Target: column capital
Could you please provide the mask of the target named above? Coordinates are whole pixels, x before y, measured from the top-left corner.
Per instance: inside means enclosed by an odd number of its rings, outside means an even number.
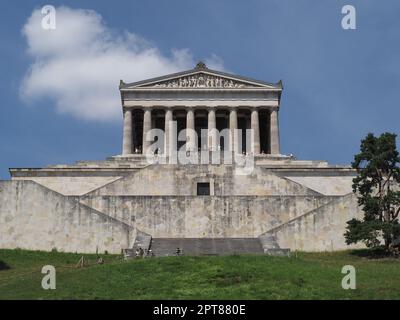
[[[167,107],[163,107],[162,110],[169,111],[173,111],[173,107],[169,106],[165,106]]]

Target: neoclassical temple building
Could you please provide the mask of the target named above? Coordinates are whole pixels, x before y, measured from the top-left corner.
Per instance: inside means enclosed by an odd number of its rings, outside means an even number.
[[[286,253],[290,250],[325,251],[347,249],[343,235],[347,221],[362,214],[351,188],[355,172],[348,166],[333,166],[324,161],[301,160],[281,153],[279,134],[279,107],[283,88],[282,82],[270,83],[209,69],[203,63],[199,63],[190,70],[132,83],[120,82],[123,121],[122,150],[120,155],[111,156],[104,161],[79,161],[70,165],[54,165],[42,168],[10,168],[11,180],[0,182],[0,247],[81,252],[128,252],[137,248],[150,249],[158,256],[173,254],[178,246],[185,254]]]
[[[121,81],[120,89],[123,106],[124,120],[123,148],[122,155],[127,156],[136,153],[141,153],[149,147],[150,142],[145,135],[150,129],[155,128],[164,130],[166,137],[170,136],[169,122],[175,121],[177,125],[177,132],[187,129],[196,134],[195,139],[190,140],[191,136],[189,131],[186,141],[178,141],[177,149],[185,144],[188,150],[229,150],[233,152],[235,146],[241,149],[235,148],[238,153],[249,151],[255,155],[264,154],[280,155],[279,140],[278,113],[282,87],[282,82],[274,84],[231,75],[221,72],[207,69],[203,63],[198,63],[195,69],[158,78],[126,84]],[[239,130],[240,134],[235,143],[218,139],[217,134],[228,128],[233,136],[235,131]],[[246,145],[246,129],[250,129],[254,132],[251,147]],[[205,143],[201,144],[201,130],[209,130],[209,139],[204,139]],[[169,144],[165,143],[162,153],[168,155]]]

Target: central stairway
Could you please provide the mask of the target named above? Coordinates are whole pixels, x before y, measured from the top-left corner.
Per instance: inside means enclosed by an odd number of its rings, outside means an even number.
[[[153,238],[151,242],[150,248],[155,255],[156,256],[173,256],[179,247],[183,255],[219,255],[242,254],[263,254],[264,252],[260,240],[257,238]]]

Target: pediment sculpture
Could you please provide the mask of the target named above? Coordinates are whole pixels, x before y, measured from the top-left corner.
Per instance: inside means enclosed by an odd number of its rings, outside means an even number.
[[[190,75],[177,78],[157,83],[151,86],[165,88],[237,88],[250,87],[254,87],[256,86],[246,83],[237,81],[230,79],[203,73],[197,73],[199,74]]]

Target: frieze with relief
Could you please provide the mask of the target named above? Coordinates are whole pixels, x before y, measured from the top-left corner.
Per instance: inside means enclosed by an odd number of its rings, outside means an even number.
[[[247,83],[235,81],[234,80],[211,75],[200,73],[199,74],[191,75],[173,79],[151,85],[152,87],[165,88],[235,88],[254,87],[256,86]]]

